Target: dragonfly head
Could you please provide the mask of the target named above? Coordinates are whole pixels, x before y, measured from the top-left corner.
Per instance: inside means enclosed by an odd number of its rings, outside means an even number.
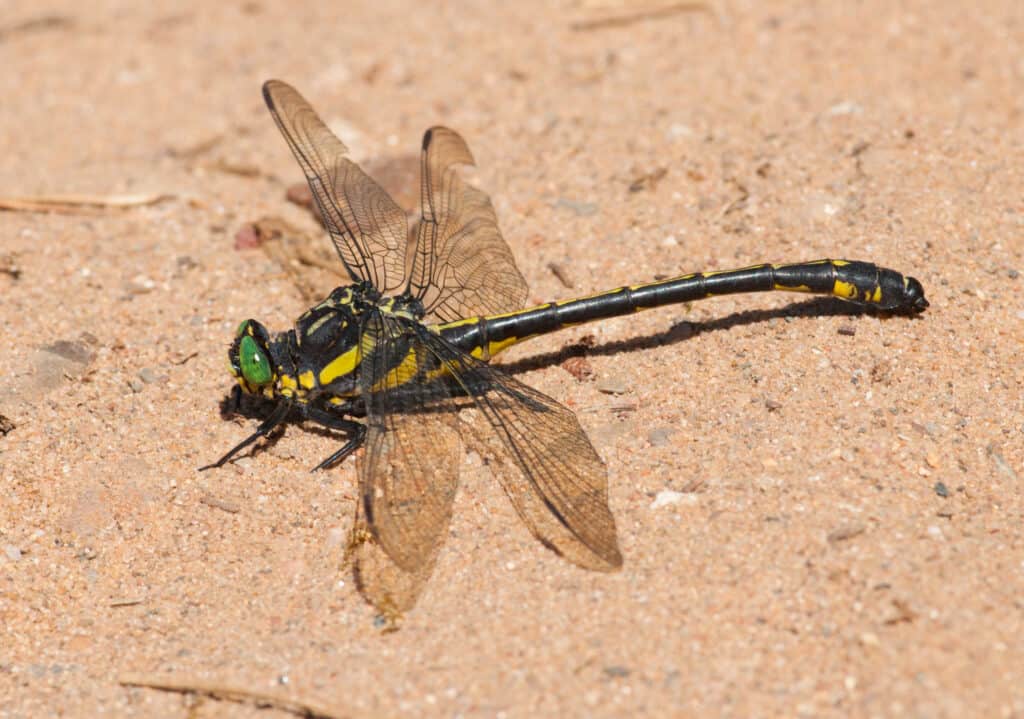
[[[243,391],[249,394],[271,394],[278,378],[270,348],[270,336],[263,325],[252,319],[247,319],[238,326],[235,338],[229,350],[229,364],[231,373]]]

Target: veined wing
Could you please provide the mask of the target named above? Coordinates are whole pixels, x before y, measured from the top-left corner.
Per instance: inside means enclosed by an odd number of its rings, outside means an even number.
[[[460,392],[469,396],[486,421],[469,424],[469,433],[462,433],[483,456],[490,460],[494,471],[521,518],[540,541],[571,561],[587,569],[611,572],[622,565],[614,519],[608,504],[606,468],[580,426],[574,413],[553,399],[463,352],[424,328],[421,333],[422,344],[447,371]]]
[[[423,302],[429,319],[452,321],[465,317],[506,312],[522,308],[528,293],[527,284],[517,268],[511,252],[500,232],[493,206],[485,193],[465,183],[454,169],[457,164],[474,164],[473,158],[462,136],[448,128],[435,125],[424,134],[421,155],[421,215],[409,278],[409,292]]]
[[[372,540],[373,533],[365,518],[365,510],[357,506],[353,540],[345,557],[351,561],[357,586],[363,597],[385,617],[395,623],[406,612],[415,606],[432,575],[442,543],[438,543],[415,571],[407,571],[398,566],[377,542]],[[459,461],[459,451],[452,456],[453,463]]]
[[[448,413],[427,418],[417,426],[415,417],[396,417],[398,438],[382,441],[379,433],[375,435],[376,449],[357,458],[357,469],[363,485],[371,472],[378,478],[373,481],[375,494],[378,481],[384,488],[371,504],[380,522],[376,531],[367,516],[366,504],[357,505],[354,536],[361,538],[350,549],[357,586],[364,597],[384,616],[394,621],[415,605],[433,572],[450,523],[452,503],[456,491],[462,446],[453,422],[454,414]],[[446,467],[451,470],[432,475],[428,498],[417,494],[425,489],[419,481],[403,487],[401,477],[391,470],[392,462],[403,462],[401,453],[393,449],[381,451],[384,444],[403,447],[403,451],[430,452],[435,467]],[[403,554],[408,569],[401,567],[386,551],[380,539],[370,542],[369,537],[387,536],[388,546],[408,540],[412,544]],[[411,431],[418,433],[415,446],[405,441]],[[382,471],[380,463],[374,469],[369,463],[382,461],[388,463]],[[399,523],[399,516],[413,517],[412,522]],[[422,447],[418,440],[429,439],[430,447]]]
[[[448,528],[458,480],[459,455],[456,401],[443,383],[431,378],[431,369],[437,366],[417,332],[418,324],[374,311],[367,319],[363,335],[361,369],[362,395],[366,403],[367,433],[364,458],[359,469],[359,485],[365,520],[379,545],[398,568],[411,575],[429,574]]]
[[[381,187],[345,156],[347,148],[327,127],[305,99],[292,86],[277,80],[269,80],[263,86],[264,100],[305,175],[321,217],[353,281],[369,281],[380,291],[387,293],[404,286],[408,228],[405,213]]]

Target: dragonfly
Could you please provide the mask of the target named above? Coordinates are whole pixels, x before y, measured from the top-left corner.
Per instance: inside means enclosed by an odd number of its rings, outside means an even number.
[[[429,573],[449,526],[458,480],[460,443],[471,445],[489,464],[522,521],[540,542],[575,564],[590,570],[613,571],[623,564],[614,517],[609,506],[607,469],[571,409],[489,363],[495,355],[525,340],[586,323],[725,294],[779,290],[825,294],[892,313],[915,314],[929,307],[920,281],[869,262],[830,259],[788,264],[762,264],[734,270],[693,273],[524,308],[529,290],[500,231],[489,195],[463,180],[456,168],[475,163],[465,140],[453,130],[438,125],[425,131],[421,145],[420,218],[410,232],[405,211],[347,155],[347,150],[298,91],[284,82],[270,79],[262,88],[267,107],[308,181],[315,207],[350,280],[299,317],[292,328],[272,334],[255,319],[246,319],[238,327],[227,356],[238,392],[272,401],[274,408],[255,431],[209,467],[217,468],[294,416],[340,433],[346,441],[313,469],[327,469],[362,448],[358,469],[358,507],[370,538],[399,572],[415,576]]]

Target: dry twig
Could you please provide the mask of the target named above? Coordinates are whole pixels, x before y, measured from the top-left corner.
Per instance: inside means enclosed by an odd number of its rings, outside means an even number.
[[[186,678],[180,679],[157,677],[135,674],[124,674],[118,680],[122,686],[138,687],[178,693],[202,695],[214,699],[251,705],[260,708],[273,708],[311,719],[339,719],[344,715],[311,701],[287,697],[199,680]]]
[[[114,194],[108,195],[74,194],[44,195],[28,197],[0,197],[0,210],[36,212],[55,212],[66,213],[79,212],[82,208],[101,207],[134,207],[154,204],[174,197],[166,193],[144,193],[142,194]]]
[[[713,12],[706,2],[679,2],[659,7],[649,7],[635,12],[609,16],[574,22],[570,26],[573,31],[587,31],[615,27],[627,26],[644,20],[661,19],[685,12]]]

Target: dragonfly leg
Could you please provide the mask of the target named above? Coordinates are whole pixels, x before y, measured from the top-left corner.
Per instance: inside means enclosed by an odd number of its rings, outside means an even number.
[[[212,468],[220,467],[240,451],[261,438],[265,437],[285,419],[291,408],[291,402],[281,402],[274,410],[257,428],[255,432],[230,450],[217,461],[199,468],[199,472]]]
[[[326,469],[340,462],[360,447],[364,442],[367,430],[365,425],[359,422],[348,419],[314,407],[308,407],[306,413],[308,418],[330,429],[340,430],[348,435],[348,439],[344,445],[321,462],[310,471],[315,472],[319,470]]]

